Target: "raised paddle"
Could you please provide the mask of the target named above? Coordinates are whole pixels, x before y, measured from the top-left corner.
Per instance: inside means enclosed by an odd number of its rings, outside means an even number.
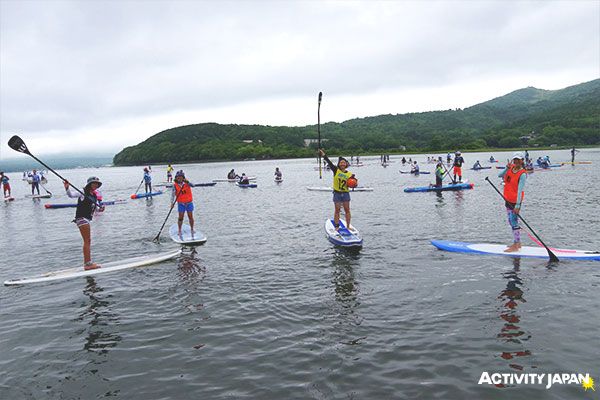
[[[67,181],[70,186],[82,195],[86,196],[81,190],[74,186],[59,174],[46,164],[31,153],[22,139],[19,136],[15,135],[9,139],[8,143],[9,147],[16,151],[30,156],[41,164],[57,176],[63,181]],[[49,193],[45,188],[45,190]]]
[[[321,143],[320,124],[320,109],[322,98],[322,92],[319,92],[318,99],[318,148],[321,149]],[[319,151],[318,156],[319,174],[319,178],[322,179],[322,173],[321,156]]]
[[[544,246],[548,253],[551,262],[559,262],[559,260],[556,256],[542,240],[539,236],[523,218],[520,214],[521,213],[516,213],[517,217],[524,223],[535,236],[543,246]],[[506,199],[503,195],[489,179],[489,177],[484,178],[495,190],[504,200],[506,203],[507,201]]]

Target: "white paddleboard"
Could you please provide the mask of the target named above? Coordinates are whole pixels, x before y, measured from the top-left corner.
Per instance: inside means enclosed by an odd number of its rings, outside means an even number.
[[[204,244],[207,240],[207,236],[198,230],[197,229],[193,235],[190,226],[186,224],[182,224],[182,233],[180,236],[178,233],[178,224],[176,223],[170,226],[169,232],[171,239],[176,243],[191,246],[200,245]]]
[[[215,179],[211,182],[230,182],[234,183],[239,182],[239,179],[235,178],[233,179]],[[258,179],[255,177],[248,177],[248,180],[252,181]]]
[[[4,285],[8,286],[35,283],[47,282],[59,280],[64,280],[79,277],[85,277],[119,271],[132,268],[145,266],[162,262],[177,257],[182,250],[178,249],[170,252],[137,257],[124,260],[105,263],[100,263],[101,268],[85,271],[82,266],[75,268],[55,271],[36,276],[5,281]]]
[[[332,192],[334,190],[330,187],[318,186],[320,187],[307,187],[307,190],[312,191]],[[358,188],[351,189],[350,192],[370,192],[374,190],[373,188],[369,187],[356,187]]]
[[[358,230],[353,226],[351,224],[349,230],[346,226],[346,220],[340,219],[339,223],[340,229],[336,230],[333,224],[333,219],[327,219],[325,222],[325,230],[328,238],[330,242],[336,245],[347,247],[362,247],[363,240]]]
[[[4,201],[7,202],[13,201],[16,199],[13,197],[4,197]]]
[[[29,197],[35,199],[47,198],[51,198],[52,196],[52,194],[48,193],[49,194],[32,195],[26,195],[26,197]]]
[[[523,246],[519,251],[513,252],[505,252],[507,245],[497,244],[475,243],[470,243],[442,240],[432,240],[431,243],[436,247],[441,250],[453,252],[480,254],[498,255],[516,257],[550,258],[547,251],[544,247],[535,247]],[[593,260],[600,260],[600,252],[594,251],[575,250],[565,249],[551,249],[554,254],[560,259],[564,258],[567,259]]]

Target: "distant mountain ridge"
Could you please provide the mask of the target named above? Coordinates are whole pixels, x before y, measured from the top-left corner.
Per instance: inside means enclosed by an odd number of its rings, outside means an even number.
[[[499,148],[556,144],[561,145],[589,145],[600,144],[600,78],[558,90],[546,90],[529,87],[517,90],[497,98],[463,109],[401,114],[389,114],[348,120],[341,123],[329,122],[321,126],[322,138],[328,139],[323,144],[330,153],[345,154],[367,152],[398,152],[405,148],[411,151],[444,151],[454,149]],[[304,139],[315,139],[317,135],[316,125],[297,127],[203,123],[169,129],[156,134],[138,145],[125,148],[114,157],[114,165],[124,165],[257,158],[281,158],[308,157],[314,155],[314,148],[304,147]]]

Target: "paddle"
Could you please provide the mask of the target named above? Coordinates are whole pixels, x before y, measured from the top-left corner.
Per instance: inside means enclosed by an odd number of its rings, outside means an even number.
[[[41,164],[47,169],[53,173],[57,176],[63,181],[67,181],[70,186],[78,192],[85,197],[86,196],[81,190],[74,186],[59,174],[46,164],[32,154],[31,153],[22,139],[19,136],[15,135],[9,139],[8,143],[9,147],[16,151],[30,156]],[[44,189],[49,193],[46,189]]]
[[[159,243],[160,242],[159,238],[162,231],[174,207],[180,194],[181,194],[182,190],[180,190],[180,192],[176,195],[174,200],[170,207],[170,209],[158,233],[154,239],[153,238],[153,242]],[[175,184],[177,182],[174,182],[174,186]]]
[[[521,213],[516,213],[517,217],[522,221],[535,236],[539,241],[546,249],[548,253],[551,262],[559,262],[559,260],[556,256],[548,247],[542,240],[539,236],[523,218],[520,214]],[[504,200],[506,203],[507,201],[506,199],[503,195],[489,179],[489,177],[484,178],[495,190]]]
[[[318,99],[318,148],[321,149],[321,143],[320,124],[320,109],[322,98],[322,92],[319,92]],[[321,156],[319,151],[318,156],[319,174],[319,178],[322,179],[322,173]]]
[[[452,184],[456,184],[456,180],[453,178],[451,176],[449,171],[446,167],[444,163],[442,163],[443,168],[444,166],[445,173],[442,177],[442,179],[446,176],[450,177]]]
[[[144,182],[144,178],[143,178],[140,183],[137,189],[136,189],[135,193],[137,196],[138,191],[140,190],[141,186]]]

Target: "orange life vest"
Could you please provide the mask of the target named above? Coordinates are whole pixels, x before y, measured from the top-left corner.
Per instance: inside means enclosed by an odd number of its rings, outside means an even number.
[[[184,181],[183,185],[179,185],[176,181],[174,184],[176,198],[178,203],[189,203],[193,201],[192,191],[190,185]]]
[[[518,203],[518,187],[520,178],[522,174],[526,173],[526,169],[522,169],[517,172],[516,173],[512,171],[512,165],[507,171],[503,178],[504,182],[504,196],[507,201],[513,203]],[[523,199],[523,196],[520,198]]]

